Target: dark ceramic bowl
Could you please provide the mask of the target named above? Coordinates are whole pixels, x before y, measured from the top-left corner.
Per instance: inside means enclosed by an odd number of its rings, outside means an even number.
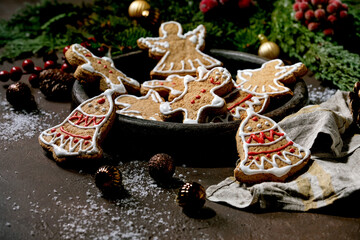
[[[178,163],[196,166],[234,166],[238,158],[236,148],[235,137],[240,121],[224,123],[182,124],[183,123],[161,122],[139,119],[121,115],[117,115],[117,120],[107,139],[103,145],[106,153],[121,157],[119,160],[148,159],[153,155],[157,153],[164,152],[173,156]],[[149,73],[156,63],[155,61],[149,58],[146,52],[136,51],[113,59],[116,67],[129,76],[141,82],[149,79]],[[224,65],[232,74],[235,80],[237,70],[241,69],[258,68],[267,60],[254,55],[233,51],[225,50],[211,49],[210,55],[222,61]],[[282,104],[275,108],[267,110],[265,115],[277,121],[290,114],[296,111],[307,103],[308,97],[307,87],[304,81],[300,80],[291,87],[295,95],[287,99],[281,99]],[[73,88],[73,101],[74,107],[86,100],[94,94],[87,92],[77,81]]]

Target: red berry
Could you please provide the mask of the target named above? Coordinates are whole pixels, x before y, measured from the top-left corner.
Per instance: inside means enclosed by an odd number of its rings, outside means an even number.
[[[299,3],[297,2],[293,4],[293,10],[295,11],[299,11],[300,10],[299,5]]]
[[[325,36],[329,36],[334,34],[334,30],[330,28],[326,29],[323,31],[323,32]]]
[[[42,70],[42,68],[38,66],[34,67],[33,73],[34,72],[36,74],[40,74],[40,73]]]
[[[66,63],[63,63],[61,67],[61,71],[70,73],[71,71],[72,73],[72,68],[70,64],[69,66],[69,64],[65,62]]]
[[[332,0],[334,1],[330,1],[332,2],[330,3],[335,5],[337,9],[341,7],[342,7],[342,3],[341,2],[337,0]]]
[[[340,18],[345,18],[349,15],[348,14],[346,10],[342,10],[342,12],[341,10],[339,14]]]
[[[336,16],[332,15],[329,15],[327,19],[330,23],[334,24],[335,23],[337,19]]]
[[[309,7],[308,3],[304,2],[301,2],[299,6],[300,10],[305,11],[309,9]]]
[[[64,56],[66,52],[69,48],[70,50],[70,45],[69,45],[65,47],[64,47],[63,52]]]
[[[29,82],[32,87],[39,87],[39,75],[37,74],[31,74],[28,79]]]
[[[312,10],[307,10],[305,13],[305,19],[312,20],[310,19],[314,18],[314,11]]]
[[[297,11],[299,12],[296,12],[294,17],[295,17],[296,20],[300,21],[303,17],[303,12],[301,11]]]
[[[0,71],[0,81],[5,82],[7,82],[10,78],[10,74],[9,72],[4,70],[5,71]]]
[[[347,10],[348,10],[348,5],[346,4],[342,4],[342,9]]]
[[[23,73],[20,67],[12,67],[10,71],[10,76],[11,80],[15,81],[19,81]]]
[[[307,27],[308,27],[308,30],[313,31],[315,31],[317,28],[318,30],[318,28],[320,24],[316,22],[313,22],[309,23]]]
[[[27,72],[32,72],[34,68],[34,64],[32,60],[29,59],[25,59],[27,60],[24,60],[22,64],[22,68]]]
[[[239,0],[238,3],[238,7],[241,8],[241,9],[250,7],[251,3],[251,0]]]
[[[323,19],[325,19],[325,14],[326,14],[324,9],[317,9],[314,13],[315,17],[320,20]]]
[[[321,0],[311,0],[311,3],[315,6],[319,5],[320,3],[321,5]]]
[[[45,62],[44,65],[44,69],[46,69],[55,68],[55,64],[54,61],[50,60],[49,60]]]
[[[335,4],[329,4],[326,9],[328,13],[331,13],[329,14],[336,12],[337,8]]]

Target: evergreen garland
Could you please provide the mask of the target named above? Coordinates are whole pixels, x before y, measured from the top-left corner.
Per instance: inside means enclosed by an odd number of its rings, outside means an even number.
[[[194,28],[200,24],[204,24],[207,30],[206,44],[208,48],[219,48],[236,50],[256,54],[260,43],[256,36],[261,33],[267,36],[271,40],[278,43],[283,53],[294,60],[302,62],[313,71],[318,79],[325,80],[332,83],[343,90],[350,90],[360,77],[360,53],[358,45],[360,41],[360,4],[355,0],[342,0],[349,5],[349,15],[351,15],[351,25],[345,28],[338,38],[334,37],[325,37],[321,32],[311,32],[298,22],[294,21],[292,8],[293,0],[261,0],[252,9],[240,10],[230,6],[204,14],[199,11],[199,0],[187,1],[183,0],[175,1],[158,0],[150,2],[151,6],[160,10],[161,20],[166,21],[174,20],[182,24],[185,32]],[[27,4],[8,21],[0,20],[0,62],[37,54],[44,54],[52,50],[59,50],[70,44],[85,41],[89,38],[93,38],[97,40],[94,44],[110,46],[112,57],[133,49],[137,49],[136,40],[141,37],[150,36],[158,36],[158,26],[154,27],[139,24],[128,17],[128,8],[132,0],[96,0],[91,4],[85,4],[78,6],[67,3],[59,3],[55,0],[42,0],[39,4]]]

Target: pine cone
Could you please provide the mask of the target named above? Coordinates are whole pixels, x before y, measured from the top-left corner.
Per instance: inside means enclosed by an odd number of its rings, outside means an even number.
[[[75,80],[73,74],[68,73],[64,72],[59,69],[46,69],[48,70],[43,70],[40,74],[40,84],[39,82],[41,92],[48,98],[52,99],[61,100],[70,100],[71,98],[71,92],[73,84]]]
[[[354,86],[353,92],[351,92],[349,93],[350,103],[350,109],[352,113],[354,122],[356,123],[359,128],[360,126],[360,82],[356,82]]]

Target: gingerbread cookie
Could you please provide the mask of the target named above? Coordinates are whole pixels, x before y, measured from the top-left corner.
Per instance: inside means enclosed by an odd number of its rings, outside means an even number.
[[[105,91],[107,89],[114,89],[116,94],[135,93],[139,92],[140,84],[135,80],[127,76],[115,67],[113,60],[107,57],[100,58],[96,56],[87,49],[78,44],[74,44],[66,51],[65,55],[68,62],[72,65],[77,67],[74,76],[83,83],[87,83],[92,82],[99,80],[99,87],[101,91]]]
[[[306,165],[310,157],[310,151],[293,142],[279,126],[271,119],[255,113],[250,109],[248,109],[246,118],[240,124],[236,137],[237,147],[239,155],[239,161],[234,171],[235,178],[239,181],[245,183],[258,183],[266,181],[275,181],[282,182],[297,172]]]
[[[287,94],[292,94],[292,92],[289,88],[283,85],[294,83],[297,77],[305,75],[307,71],[307,69],[304,64],[298,63],[288,66],[284,66],[284,63],[280,59],[276,59],[267,62],[263,64],[261,68],[252,70],[249,69],[245,70],[238,70],[236,83],[238,88],[248,91],[253,94],[267,94],[271,97],[284,95]]]
[[[102,157],[102,150],[99,144],[100,144],[113,124],[116,115],[112,96],[115,90],[108,90],[103,93],[84,102],[75,109],[72,112],[61,124],[46,130],[41,133],[39,137],[39,143],[44,149],[52,153],[54,159],[58,162],[62,162],[69,159],[97,159]]]
[[[195,29],[184,34],[182,27],[178,22],[170,21],[161,24],[159,31],[159,37],[152,37],[140,38],[137,42],[140,49],[149,49],[149,56],[156,59],[161,59],[151,72],[150,75],[152,79],[164,79],[168,76],[174,74],[183,75],[190,75],[195,76],[197,67],[201,66],[207,69],[210,69],[215,67],[222,66],[222,63],[218,60],[202,52],[205,47],[205,42],[204,40],[206,31],[204,26],[200,25]]]
[[[145,96],[138,97],[131,95],[121,95],[115,99],[115,103],[120,109],[116,111],[119,114],[125,115],[138,118],[150,120],[163,121],[160,117],[160,104],[164,102],[160,95],[155,91],[150,89]]]
[[[226,113],[226,107],[225,100],[221,97],[230,91],[233,87],[233,82],[230,73],[224,68],[220,67],[214,68],[209,71],[202,67],[199,67],[197,71],[197,78],[187,77],[184,78],[184,82],[185,88],[182,94],[170,102],[165,102],[160,105],[160,110],[162,117],[166,120],[179,117],[179,115],[183,115],[183,123],[204,123],[209,115],[214,115]]]
[[[181,95],[185,87],[184,84],[184,78],[187,77],[192,77],[188,75],[186,76],[173,75],[169,75],[165,80],[154,80],[146,81],[142,83],[140,91],[142,95],[146,95],[150,88],[158,92],[161,96],[169,101],[171,101],[176,97]]]

